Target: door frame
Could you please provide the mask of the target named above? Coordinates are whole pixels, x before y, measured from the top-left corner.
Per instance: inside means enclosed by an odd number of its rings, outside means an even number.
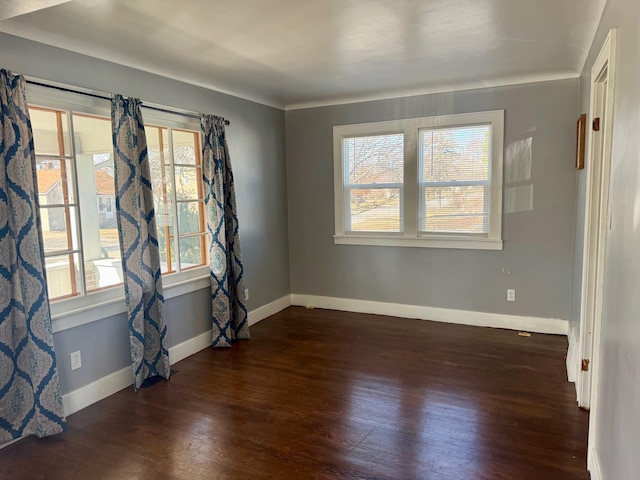
[[[580,353],[577,380],[578,406],[591,410],[589,422],[589,442],[588,469],[593,467],[592,453],[595,443],[597,424],[597,398],[599,378],[599,361],[605,262],[606,238],[610,226],[611,218],[609,191],[611,160],[615,74],[616,29],[611,29],[591,70],[590,93],[590,121],[600,116],[600,134],[588,129],[588,146],[587,183],[585,205],[585,217],[582,292],[580,319]],[[582,359],[590,361],[588,371],[582,371]]]

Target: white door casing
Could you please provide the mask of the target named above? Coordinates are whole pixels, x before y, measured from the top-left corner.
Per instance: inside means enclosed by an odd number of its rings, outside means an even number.
[[[592,68],[590,92],[590,122],[599,119],[599,131],[595,131],[592,124],[588,130],[587,182],[585,216],[582,293],[580,323],[580,352],[577,381],[578,403],[580,407],[591,410],[589,425],[589,449],[588,468],[592,466],[591,453],[594,448],[595,434],[597,427],[597,398],[600,334],[602,315],[603,285],[605,265],[606,237],[611,225],[611,212],[609,194],[614,98],[616,30],[611,29]],[[588,370],[582,369],[585,359],[588,363]]]

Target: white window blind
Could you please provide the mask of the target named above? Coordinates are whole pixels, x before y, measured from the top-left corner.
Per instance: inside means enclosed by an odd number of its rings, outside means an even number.
[[[490,184],[490,147],[491,125],[475,125],[449,128],[421,129],[419,138],[420,231],[430,233],[478,234],[486,235],[488,231]]]
[[[368,123],[334,126],[334,162],[335,244],[362,245],[501,250],[503,149],[504,135],[504,110],[456,114]]]
[[[404,135],[399,133],[393,134],[347,138],[343,141],[345,161],[345,189],[344,187],[347,225],[347,230],[361,232],[402,232],[402,199],[404,176]]]

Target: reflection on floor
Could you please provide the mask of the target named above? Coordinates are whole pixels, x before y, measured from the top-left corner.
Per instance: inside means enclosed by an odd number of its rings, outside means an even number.
[[[565,337],[544,335],[518,336],[518,332],[296,307],[291,307],[253,327],[251,340],[226,350],[207,349],[175,365],[180,375],[135,393],[129,388],[70,417],[68,432],[50,439],[29,438],[0,451],[1,478],[22,479],[293,479],[393,479],[474,480],[481,479],[558,480],[588,480],[585,468],[588,415],[576,408],[574,387],[566,381],[563,360],[567,345]]]

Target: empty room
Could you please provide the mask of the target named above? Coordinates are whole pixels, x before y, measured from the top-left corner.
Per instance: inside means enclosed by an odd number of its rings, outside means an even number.
[[[0,480],[105,480],[306,479],[435,480],[640,480],[640,475],[640,215],[640,1],[629,0],[0,0]]]

